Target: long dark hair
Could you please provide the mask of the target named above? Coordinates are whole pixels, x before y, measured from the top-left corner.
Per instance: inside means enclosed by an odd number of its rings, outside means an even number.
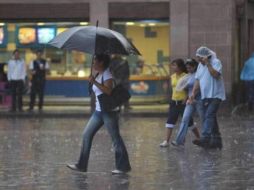
[[[194,71],[195,72],[196,72],[198,65],[198,63],[195,59],[191,58],[192,59],[187,59],[185,63],[185,65],[190,65],[190,66],[195,68]]]
[[[94,57],[94,59],[99,60],[97,61],[103,62],[104,68],[105,69],[107,69],[109,67],[110,61],[110,56],[106,54],[96,54]]]
[[[171,62],[171,64],[175,63],[180,70],[185,73],[187,73],[187,70],[183,59],[179,58],[180,59],[176,59]]]

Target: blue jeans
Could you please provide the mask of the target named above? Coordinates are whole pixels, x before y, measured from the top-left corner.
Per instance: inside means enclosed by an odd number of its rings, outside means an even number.
[[[131,170],[131,166],[130,165],[127,151],[123,141],[120,135],[119,128],[118,119],[119,121],[119,116],[118,112],[103,112],[95,111],[89,120],[83,133],[83,140],[82,147],[79,160],[76,166],[84,171],[87,171],[89,157],[93,138],[97,131],[101,128],[103,124],[107,129],[112,139],[115,151],[115,161],[116,169],[127,172]]]
[[[176,143],[180,145],[181,143],[183,146],[184,142],[188,129],[190,120],[191,120],[195,111],[197,111],[201,121],[203,123],[204,114],[203,113],[202,100],[198,100],[191,104],[187,104],[184,110],[183,116],[182,119],[179,130],[177,134],[176,141]]]
[[[202,135],[201,140],[205,142],[209,142],[211,139],[212,138],[221,138],[220,135],[219,128],[217,120],[217,112],[219,108],[221,101],[220,99],[216,98],[208,98],[203,100],[204,119],[204,122],[202,130]]]

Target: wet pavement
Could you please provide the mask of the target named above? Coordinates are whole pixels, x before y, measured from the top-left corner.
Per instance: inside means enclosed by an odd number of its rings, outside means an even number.
[[[182,149],[177,149],[173,147],[163,148],[158,147],[165,134],[164,123],[167,118],[147,117],[122,117],[120,121],[121,125],[121,133],[125,141],[129,154],[132,170],[128,175],[112,176],[111,171],[114,167],[114,155],[111,149],[111,141],[107,132],[103,127],[95,136],[91,152],[88,173],[73,172],[66,167],[66,163],[76,161],[79,155],[82,130],[88,118],[69,118],[64,119],[44,118],[0,118],[0,189],[37,190],[70,190],[74,189],[91,190],[176,190],[180,189],[187,190],[209,190],[226,189],[235,190],[254,189],[254,119],[250,117],[241,118],[221,117],[219,120],[224,146],[222,150],[204,150],[191,144],[194,137],[189,133],[186,140],[186,146]]]

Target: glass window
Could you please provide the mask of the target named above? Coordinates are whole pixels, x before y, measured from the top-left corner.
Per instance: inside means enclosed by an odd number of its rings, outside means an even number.
[[[28,65],[35,57],[35,51],[38,49],[44,49],[44,58],[49,62],[50,66],[50,75],[58,77],[63,77],[67,76],[78,77],[78,73],[81,72],[84,74],[81,76],[88,76],[90,73],[91,55],[85,53],[73,51],[68,51],[55,48],[46,44],[57,35],[69,28],[76,26],[85,25],[89,24],[86,22],[46,22],[44,23],[5,23],[6,30],[4,30],[2,26],[0,26],[0,48],[2,43],[4,43],[5,31],[8,35],[8,41],[6,47],[0,49],[0,62],[8,62],[12,55],[12,51],[16,48],[20,50],[22,58],[24,58],[27,64]]]
[[[142,55],[141,57],[133,56],[129,56],[127,57],[130,67],[132,74],[156,75],[161,76],[168,74],[168,66],[170,54],[170,50],[169,46],[170,42],[169,36],[170,32],[170,25],[168,21],[162,20],[141,20],[137,21],[111,21],[111,28],[121,33],[122,34],[135,45]]]

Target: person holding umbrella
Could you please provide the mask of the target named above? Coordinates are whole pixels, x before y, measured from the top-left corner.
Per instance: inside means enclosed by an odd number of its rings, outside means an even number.
[[[95,77],[91,75],[89,78],[89,82],[93,84],[92,89],[94,91],[96,98],[96,103],[95,110],[87,123],[83,133],[83,139],[82,146],[79,159],[77,163],[73,164],[67,164],[67,167],[73,170],[84,172],[87,172],[89,158],[92,142],[94,136],[100,128],[104,125],[108,131],[112,139],[114,147],[115,153],[115,161],[116,169],[112,171],[112,174],[122,174],[130,171],[131,168],[127,151],[124,143],[119,131],[119,125],[118,121],[119,117],[119,109],[109,111],[109,112],[101,110],[101,107],[97,97],[103,93],[110,95],[113,88],[113,80],[112,75],[109,69],[110,58],[109,55],[103,54],[98,54],[94,56],[93,69],[98,72]]]

